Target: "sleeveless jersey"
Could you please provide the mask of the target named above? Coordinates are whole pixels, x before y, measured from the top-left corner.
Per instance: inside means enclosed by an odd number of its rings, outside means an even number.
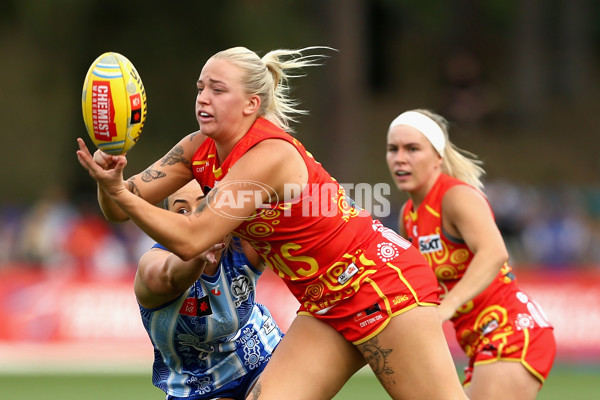
[[[408,200],[404,208],[402,218],[407,237],[421,252],[432,267],[440,285],[441,292],[443,297],[462,278],[474,255],[462,240],[453,239],[448,237],[442,228],[441,211],[442,199],[447,190],[456,185],[467,185],[466,183],[445,174],[442,173],[417,210],[413,210],[414,206],[412,200]],[[504,281],[503,277],[510,276],[511,268],[505,264],[495,280]]]
[[[223,161],[218,160],[215,142],[209,138],[197,149],[192,161],[193,173],[202,187],[211,188],[218,184],[239,158],[260,141],[268,139],[282,139],[293,145],[302,157],[308,170],[308,182],[300,194],[292,199],[275,199],[267,204],[259,204],[254,215],[244,220],[235,232],[250,243],[264,259],[268,266],[280,276],[300,303],[300,311],[323,314],[337,303],[354,295],[365,280],[377,271],[379,266],[403,254],[408,257],[406,250],[415,251],[417,263],[422,259],[416,250],[405,240],[373,219],[367,211],[357,208],[352,199],[346,196],[345,191],[305,149],[300,142],[264,118],[259,118]]]
[[[147,309],[140,306],[142,321],[154,347],[153,384],[171,396],[184,397],[207,395],[267,363],[273,351],[283,336],[267,308],[255,302],[255,288],[260,273],[251,267],[245,254],[232,250],[224,253],[215,276],[202,275],[188,290],[175,300],[159,308]],[[154,246],[165,249],[158,244]]]
[[[484,291],[458,309],[451,320],[454,325],[458,342],[469,357],[473,356],[486,341],[483,336],[489,334],[505,337],[524,329],[551,327],[540,307],[517,286],[516,279],[510,266],[506,262],[494,280]],[[438,280],[442,299],[463,276],[473,258],[474,254],[462,240],[449,237],[442,227],[442,199],[447,190],[457,185],[469,185],[465,182],[441,173],[439,178],[415,211],[412,200],[408,200],[403,210],[402,219],[407,236],[412,243],[417,246],[431,266]]]

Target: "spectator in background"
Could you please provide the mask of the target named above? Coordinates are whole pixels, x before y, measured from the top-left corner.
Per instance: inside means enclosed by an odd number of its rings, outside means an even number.
[[[585,217],[586,213],[583,207],[583,201],[568,190],[546,188],[536,190],[535,202],[537,206],[531,211],[535,213],[529,217],[530,222],[526,224],[522,232],[521,236],[524,247],[530,256],[530,262],[537,264],[549,269],[566,269],[574,265],[581,265],[584,261],[586,256],[591,256],[592,231]]]
[[[22,228],[22,218],[24,211],[19,207],[11,205],[0,205],[0,269],[5,266],[19,260],[19,252],[18,254],[20,232]]]
[[[73,222],[78,217],[73,204],[69,202],[63,188],[57,187],[52,187],[42,194],[37,202],[23,214],[22,225],[18,246],[18,251],[22,259],[29,264],[41,267],[48,271],[64,272],[70,264],[70,260],[64,246],[67,242],[67,236]]]

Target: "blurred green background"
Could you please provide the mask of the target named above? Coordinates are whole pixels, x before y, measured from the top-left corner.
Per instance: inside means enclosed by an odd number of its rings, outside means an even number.
[[[261,54],[273,49],[321,45],[335,48],[325,66],[307,69],[305,77],[293,81],[294,94],[311,114],[296,124],[297,136],[341,183],[391,183],[384,158],[386,130],[391,120],[405,109],[429,108],[451,120],[451,141],[481,157],[486,169],[487,192],[515,263],[592,266],[600,261],[600,137],[597,117],[600,100],[600,2],[591,0],[430,0],[425,2],[388,0],[240,0],[160,2],[100,0],[4,0],[0,16],[0,132],[3,146],[0,206],[23,213],[48,198],[51,202],[67,199],[86,212],[96,211],[94,183],[75,159],[76,137],[87,137],[81,113],[82,82],[90,65],[102,52],[117,51],[129,57],[141,75],[148,95],[148,118],[138,144],[129,154],[126,175],[138,172],[166,153],[180,137],[198,128],[194,115],[195,82],[205,61],[217,51],[241,44]],[[405,196],[393,188],[387,197],[392,205],[386,224],[396,229],[396,214]],[[1,260],[41,258],[26,249],[0,243],[7,253]],[[543,246],[534,242],[543,237]]]
[[[38,375],[8,376],[0,376],[0,386],[5,399],[14,399],[77,400],[83,399],[90,400],[159,400],[164,398],[162,392],[150,384],[150,374],[117,374],[105,373],[96,375],[90,374],[54,375],[50,374]],[[575,369],[560,367],[553,370],[547,382],[538,395],[538,400],[563,400],[567,399],[588,400],[597,400],[600,392],[600,384],[598,380],[600,369]],[[333,399],[338,400],[383,400],[390,399],[373,374],[367,370],[360,370],[342,389]]]
[[[164,154],[179,137],[198,128],[193,111],[195,82],[206,59],[221,49],[242,45],[263,54],[270,49],[324,45],[336,48],[327,65],[307,70],[307,77],[295,80],[295,94],[312,114],[297,126],[298,136],[341,182],[390,182],[383,158],[387,125],[399,113],[407,108],[424,107],[440,112],[456,124],[450,134],[456,144],[479,155],[485,161],[489,178],[536,184],[596,185],[600,177],[598,106],[599,99],[600,2],[589,0],[430,0],[425,2],[388,0],[244,0],[152,2],[137,0],[4,0],[0,17],[0,53],[2,58],[0,80],[0,112],[4,173],[0,175],[3,201],[33,201],[46,189],[61,185],[70,192],[94,187],[75,159],[75,138],[86,134],[82,121],[80,99],[83,80],[91,62],[104,51],[117,51],[127,56],[140,72],[147,91],[149,107],[148,120],[138,146],[130,153],[129,166],[132,173]]]

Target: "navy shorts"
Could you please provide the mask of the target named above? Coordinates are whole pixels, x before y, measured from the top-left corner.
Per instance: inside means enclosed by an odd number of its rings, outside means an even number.
[[[249,372],[243,376],[223,386],[217,390],[203,395],[184,397],[177,397],[169,395],[166,396],[166,400],[212,400],[222,398],[232,398],[238,400],[244,400],[268,363],[264,362],[257,368]]]

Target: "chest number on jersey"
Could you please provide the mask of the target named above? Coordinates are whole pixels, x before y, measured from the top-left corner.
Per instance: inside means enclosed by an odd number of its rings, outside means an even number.
[[[313,258],[309,256],[295,256],[290,254],[290,250],[298,250],[302,247],[300,245],[293,243],[285,243],[281,248],[281,252],[285,259],[297,263],[301,262],[307,264],[309,268],[297,268],[296,273],[303,276],[309,276],[315,274],[318,270],[318,262]]]

